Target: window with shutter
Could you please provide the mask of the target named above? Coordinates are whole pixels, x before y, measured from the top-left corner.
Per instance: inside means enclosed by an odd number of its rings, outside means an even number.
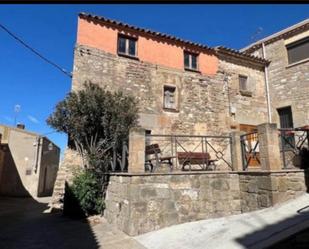
[[[164,86],[164,105],[163,107],[167,109],[176,109],[176,100],[175,102],[176,94],[176,87],[168,86]]]
[[[286,45],[288,57],[288,63],[291,64],[295,63],[299,61],[305,60],[305,59],[309,58],[309,37],[306,37],[306,38],[299,40],[290,44]]]
[[[242,95],[250,97],[252,96],[252,92],[249,86],[249,81],[247,76],[243,75],[239,75],[238,78],[239,76],[239,90]]]

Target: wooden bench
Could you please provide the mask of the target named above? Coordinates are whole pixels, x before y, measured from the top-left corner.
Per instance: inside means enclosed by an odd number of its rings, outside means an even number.
[[[146,159],[145,163],[145,167],[152,172],[154,172],[157,168],[158,167],[164,164],[170,165],[169,166],[171,171],[173,168],[173,166],[172,159],[176,157],[174,156],[162,156],[161,154],[161,150],[158,144],[153,144],[146,146],[145,152],[148,157],[152,155],[155,157]],[[152,163],[155,162],[155,165]]]
[[[209,153],[205,152],[177,152],[177,157],[179,161],[179,162],[182,166],[182,170],[185,170],[185,168],[188,164],[189,165],[189,169],[191,172],[191,165],[200,165],[202,170],[215,170],[216,168],[215,162],[218,160],[211,159],[211,157]],[[204,166],[205,164],[205,168]],[[212,165],[212,169],[211,167]]]

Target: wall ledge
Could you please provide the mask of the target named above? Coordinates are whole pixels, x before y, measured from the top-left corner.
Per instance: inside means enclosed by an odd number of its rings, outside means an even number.
[[[295,173],[304,172],[304,170],[300,169],[289,169],[285,170],[281,170],[265,171],[267,170],[261,171],[263,170],[257,171],[210,171],[196,172],[192,171],[188,172],[174,172],[150,173],[146,172],[140,173],[136,173],[116,172],[110,173],[107,175],[112,176],[123,176],[127,177],[136,176],[154,176],[183,175],[212,175],[229,174],[233,175],[237,174],[242,175],[266,175],[276,173]]]

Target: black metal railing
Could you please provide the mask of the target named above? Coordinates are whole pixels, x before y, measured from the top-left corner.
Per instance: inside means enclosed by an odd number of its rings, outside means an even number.
[[[279,137],[280,149],[281,157],[284,169],[296,167],[302,167],[309,166],[303,164],[308,164],[308,158],[306,158],[308,154],[309,146],[309,126],[303,126],[305,127],[293,128],[278,129],[279,133]]]
[[[230,136],[215,136],[183,135],[154,135],[150,134],[146,136],[146,156],[145,169],[153,172],[157,170],[159,166],[167,165],[170,171],[185,170],[193,171],[194,170],[232,170],[233,168],[232,164],[231,141],[232,141]]]
[[[122,146],[120,150],[115,147],[117,146],[112,147],[111,151],[112,155],[112,159],[110,160],[110,164],[109,171],[114,172],[127,172],[128,170],[128,153],[129,153],[127,144],[126,142],[122,142]]]
[[[249,167],[260,167],[261,163],[260,162],[260,157],[259,146],[258,133],[256,132],[251,132],[253,133],[248,133],[240,136],[241,148],[242,154],[243,170],[248,170]]]

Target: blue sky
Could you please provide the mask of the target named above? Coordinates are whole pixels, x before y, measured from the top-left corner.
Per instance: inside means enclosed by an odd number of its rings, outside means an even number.
[[[37,5],[0,5],[0,22],[17,35],[48,58],[70,71],[73,67],[73,51],[76,39],[77,17],[78,12],[88,12],[114,19],[134,25],[177,36],[186,39],[212,46],[222,45],[233,48],[239,49],[258,39],[262,38],[305,19],[309,17],[309,5],[287,5],[237,4],[227,5],[221,4],[187,5],[143,5],[139,4],[121,5],[57,5]],[[27,50],[0,29],[1,58],[0,62],[1,74],[0,123],[14,125],[14,107],[17,103],[22,108],[17,116],[17,121],[25,124],[27,129],[42,134],[50,133],[48,137],[64,150],[66,143],[66,136],[55,132],[46,124],[45,120],[52,111],[57,102],[63,99],[70,90],[72,80]],[[256,32],[262,28],[262,32]]]

